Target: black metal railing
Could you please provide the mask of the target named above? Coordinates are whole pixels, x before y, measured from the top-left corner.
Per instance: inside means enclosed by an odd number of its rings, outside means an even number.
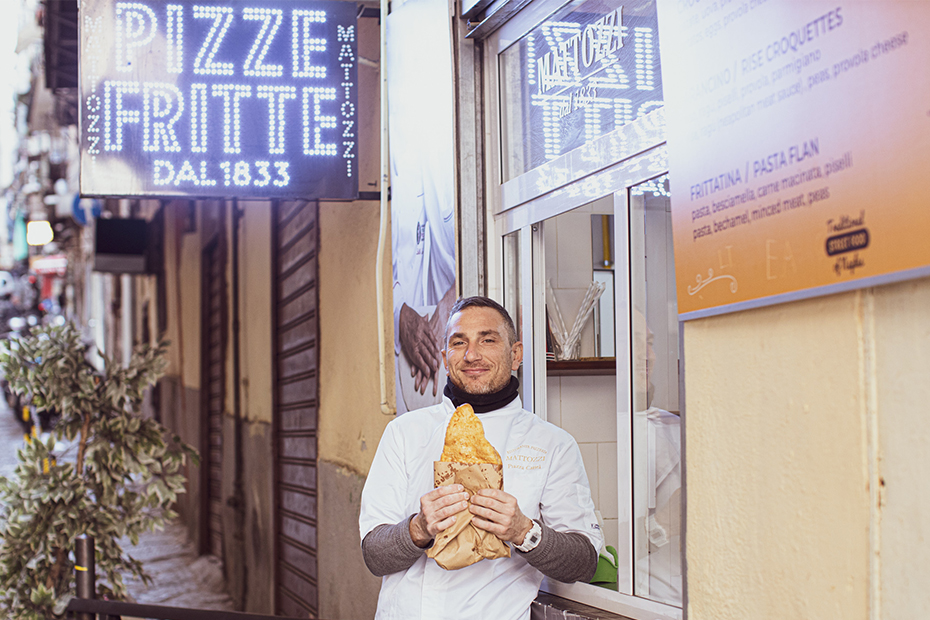
[[[94,542],[92,537],[82,536],[76,542],[75,555],[76,597],[71,600],[66,610],[66,617],[72,620],[118,620],[123,616],[153,620],[287,620],[287,617],[238,612],[209,610],[108,601],[95,599],[95,581]]]

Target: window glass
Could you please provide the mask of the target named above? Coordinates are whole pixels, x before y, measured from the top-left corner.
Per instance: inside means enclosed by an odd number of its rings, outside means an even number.
[[[630,188],[629,194],[630,300],[630,327],[633,417],[634,569],[634,594],[676,606],[681,606],[682,587],[681,566],[681,444],[679,394],[679,341],[670,206],[667,175]]]
[[[546,403],[546,419],[571,433],[579,445],[606,545],[612,550],[619,548],[619,532],[616,363],[612,346],[606,352],[602,333],[609,332],[612,340],[614,307],[612,228],[607,231],[606,265],[602,224],[612,227],[614,198],[612,194],[543,222],[545,303],[547,320]],[[608,570],[599,572],[597,577],[603,587],[617,590],[617,574]]]
[[[582,3],[572,3],[540,24],[499,56],[501,102],[502,170],[504,182],[511,179],[637,119],[662,105],[662,93],[655,0],[636,0],[623,4],[616,0],[589,0]]]

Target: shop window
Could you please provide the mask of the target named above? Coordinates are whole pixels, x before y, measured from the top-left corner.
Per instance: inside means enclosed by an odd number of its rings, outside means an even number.
[[[602,223],[613,221],[614,198],[610,195],[543,222],[544,254],[544,274],[547,341],[546,364],[546,419],[571,433],[580,447],[600,523],[607,544],[614,550],[619,546],[619,512],[617,476],[617,400],[616,361],[614,354],[614,333],[613,266],[612,230],[607,229],[607,251],[603,249]]]
[[[539,350],[532,357],[536,381],[534,411],[572,434],[580,448],[606,545],[601,554],[616,561],[616,577],[606,578],[599,572],[598,584],[550,585],[556,594],[599,606],[604,597],[616,597],[620,610],[630,599],[667,605],[667,613],[649,617],[679,617],[682,603],[681,538],[681,456],[679,339],[668,180],[666,176],[644,181],[503,236],[504,302],[519,320],[533,324],[533,330],[523,330],[524,340],[532,339]],[[520,249],[529,237],[541,258]],[[526,307],[527,282],[537,310]]]
[[[680,620],[682,616],[681,455],[679,335],[667,172],[656,0],[578,0],[534,0],[487,38],[486,44],[493,109],[489,122],[494,140],[487,157],[502,181],[488,208],[502,237],[500,295],[517,322],[524,344],[524,364],[520,370],[524,407],[571,433],[578,442],[606,543],[600,554],[615,570],[599,570],[595,584],[563,584],[544,579],[543,591],[639,620]]]

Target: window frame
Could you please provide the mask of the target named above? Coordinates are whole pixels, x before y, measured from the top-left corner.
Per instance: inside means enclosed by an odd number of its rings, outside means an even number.
[[[505,282],[505,236],[516,235],[519,239],[519,305],[522,316],[514,317],[522,327],[521,337],[524,343],[523,406],[546,420],[546,332],[533,326],[545,326],[544,221],[608,195],[614,195],[614,228],[617,262],[615,282],[617,385],[618,496],[621,510],[633,516],[632,423],[632,386],[630,329],[631,322],[629,252],[629,192],[631,187],[668,172],[664,106],[598,139],[605,141],[623,135],[624,152],[585,147],[584,159],[576,149],[540,167],[503,183],[500,116],[499,55],[543,20],[569,3],[565,0],[535,0],[486,39],[483,72],[486,113],[487,228],[495,241],[488,244],[489,294],[499,296],[510,283]],[[633,595],[634,567],[633,525],[635,520],[630,518],[621,538],[627,541],[626,549],[620,549],[620,593],[587,584],[565,584],[544,578],[541,591],[623,615],[636,620],[681,620],[688,596],[684,593],[682,607],[668,605]],[[559,178],[558,184],[546,183],[544,178]]]

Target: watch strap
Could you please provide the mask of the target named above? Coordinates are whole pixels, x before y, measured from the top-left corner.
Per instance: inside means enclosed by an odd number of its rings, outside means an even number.
[[[542,530],[540,524],[534,520],[530,529],[525,536],[523,542],[519,545],[513,545],[515,549],[525,553],[534,550],[539,544],[542,537]]]

